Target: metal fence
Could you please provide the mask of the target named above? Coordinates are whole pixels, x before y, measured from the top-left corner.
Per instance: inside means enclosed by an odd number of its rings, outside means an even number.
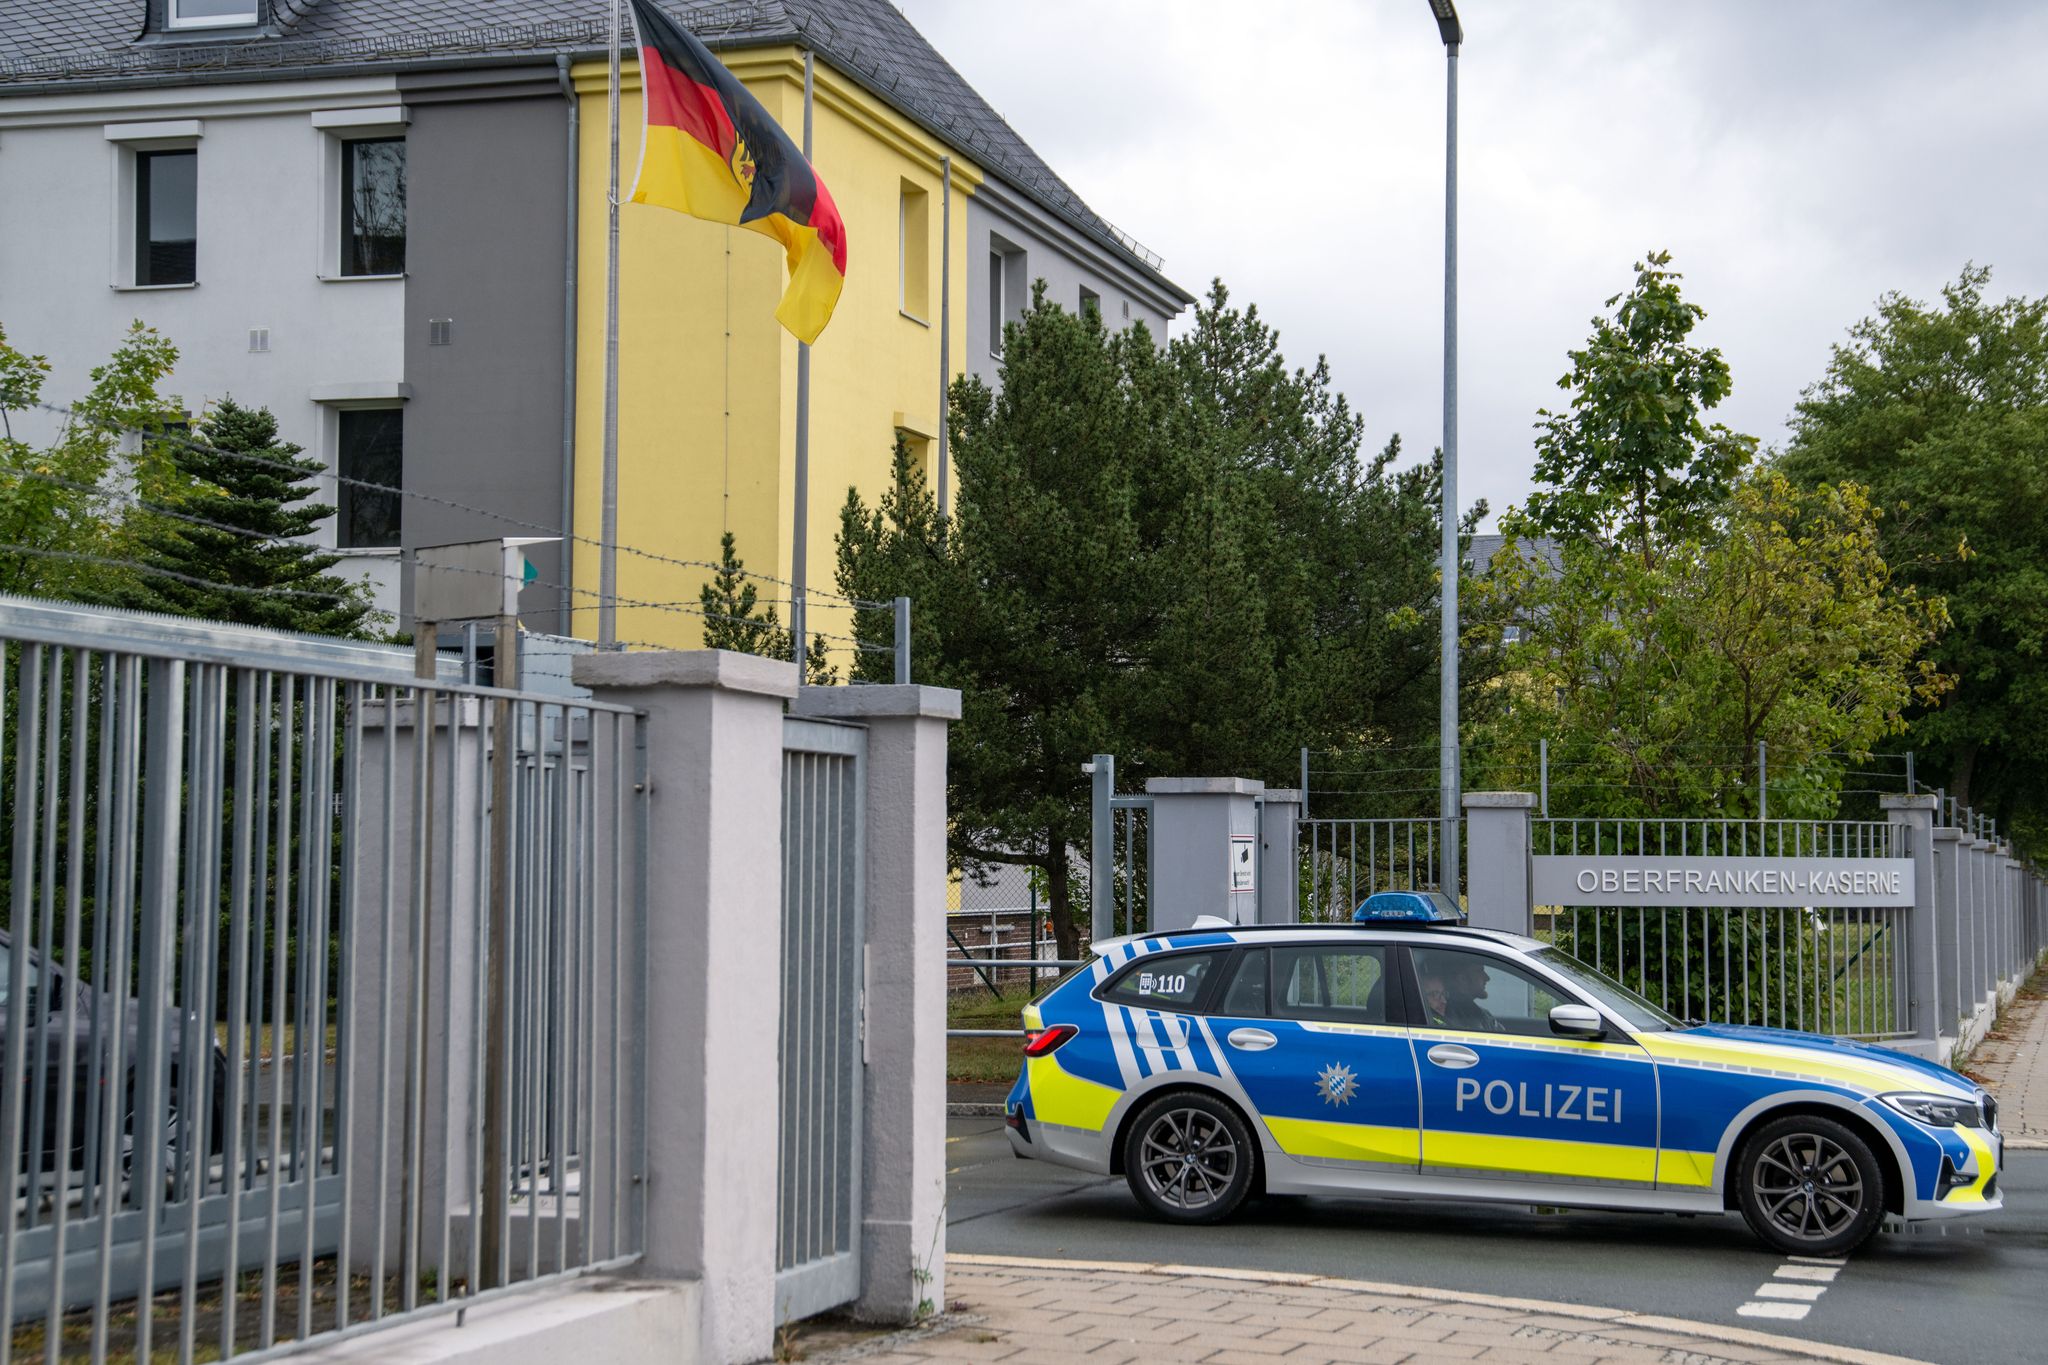
[[[7,821],[5,998],[0,1141],[16,1186],[0,1237],[0,1307],[15,1358],[255,1357],[424,1313],[457,1310],[534,1281],[629,1262],[638,1250],[641,1063],[640,724],[630,710],[412,680],[396,652],[88,610],[0,601],[6,712],[0,719],[0,811]]]
[[[1753,1024],[1863,1038],[1895,1037],[1912,1033],[1907,907],[1843,907],[1584,906],[1538,908],[1536,934],[1609,974],[1675,1015],[1707,1022]],[[1880,859],[1903,856],[1900,828],[1885,822],[1688,818],[1558,819],[1533,822],[1532,851],[1538,855]]]
[[[1664,818],[1594,819],[1560,818],[1534,821],[1534,852],[1539,855],[1704,856],[1883,858],[1898,857],[1898,827],[1882,821],[1743,820],[1716,818]]]
[[[1910,910],[1899,908],[1754,908],[1584,907],[1539,909],[1534,923],[1537,936],[1603,971],[1676,1016],[1708,1022],[1752,1024],[1862,1038],[1901,1036],[1913,1031],[1908,1002],[1906,918]]]
[[[792,1321],[850,1301],[860,1293],[861,1118],[863,1077],[865,731],[857,727],[791,718],[784,721],[782,804],[782,1014],[779,1043],[780,1134],[778,1148],[777,1321]]]
[[[1434,818],[1399,818],[1395,819],[1311,819],[1300,822],[1300,846],[1306,895],[1303,918],[1312,921],[1346,921],[1365,898],[1381,890],[1442,889],[1444,821]],[[1455,895],[1459,849],[1451,851],[1452,891]],[[1454,822],[1453,828],[1459,830],[1462,843],[1462,822]]]

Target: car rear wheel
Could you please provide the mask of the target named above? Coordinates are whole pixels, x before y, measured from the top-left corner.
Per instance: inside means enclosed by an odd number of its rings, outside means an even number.
[[[1846,1125],[1818,1116],[1794,1115],[1765,1124],[1746,1142],[1736,1175],[1740,1208],[1754,1234],[1781,1252],[1805,1255],[1838,1255],[1857,1249],[1879,1228],[1885,1208],[1883,1169],[1867,1141]]]
[[[1169,1221],[1193,1224],[1220,1221],[1238,1209],[1253,1185],[1258,1152],[1247,1123],[1228,1103],[1193,1091],[1162,1096],[1143,1108],[1127,1132],[1124,1154],[1124,1172],[1135,1197],[1155,1216]]]

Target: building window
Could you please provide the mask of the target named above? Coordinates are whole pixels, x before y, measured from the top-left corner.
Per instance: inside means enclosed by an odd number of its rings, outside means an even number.
[[[260,22],[259,0],[168,0],[167,27],[173,29],[207,28],[254,25]]]
[[[1101,311],[1100,294],[1082,284],[1079,289],[1079,315],[1085,317],[1092,313],[1099,316]]]
[[[406,145],[403,138],[376,138],[344,141],[341,148],[341,272],[342,276],[396,275],[404,272],[406,236]]]
[[[904,181],[901,187],[899,221],[899,307],[904,314],[921,321],[926,320],[930,315],[929,192]]]
[[[989,258],[988,277],[989,300],[988,305],[989,333],[989,350],[991,355],[999,357],[1002,353],[1004,316],[1003,311],[1004,283],[1004,255],[999,251],[992,251]]]
[[[343,480],[356,480],[397,489],[403,486],[402,410],[395,408],[345,409],[339,412],[336,469]],[[400,543],[402,497],[398,494],[342,481],[338,487],[337,545],[349,549],[398,547]]]
[[[136,285],[190,284],[196,281],[196,150],[138,152],[135,157],[136,247],[135,280]]]

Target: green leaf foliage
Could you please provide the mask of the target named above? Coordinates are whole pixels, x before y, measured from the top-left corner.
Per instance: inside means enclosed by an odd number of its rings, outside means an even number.
[[[1679,273],[1669,269],[1670,253],[1657,250],[1636,263],[1633,289],[1605,300],[1611,316],[1595,317],[1587,345],[1569,353],[1571,368],[1557,383],[1572,395],[1566,412],[1539,412],[1536,479],[1540,486],[1525,508],[1529,521],[1540,530],[1561,538],[1627,543],[1647,565],[1658,542],[1697,530],[1724,501],[1738,472],[1750,460],[1756,442],[1705,418],[1729,393],[1732,376],[1718,349],[1693,346],[1688,339],[1706,311],[1682,296]]]
[[[1833,351],[1825,376],[1805,393],[1792,421],[1793,437],[1778,462],[1790,477],[1812,488],[1854,481],[1867,487],[1883,514],[1880,548],[1901,579],[1945,600],[1953,625],[1935,653],[1941,667],[1957,679],[1953,695],[1912,712],[1912,744],[1925,756],[1921,772],[2032,846],[2048,833],[2048,467],[2048,299],[1987,299],[1990,270],[1969,265],[1931,304],[1888,293]]]
[[[129,451],[130,433],[159,434],[183,420],[178,399],[157,392],[178,357],[175,348],[158,333],[138,322],[127,329],[107,362],[90,371],[88,389],[55,419],[54,435],[43,441],[30,440],[28,432],[51,425],[53,397],[45,392],[50,366],[44,357],[16,349],[0,327],[0,544],[19,548],[0,551],[0,592],[84,601],[113,601],[130,589],[138,575],[114,562],[130,558],[136,550],[135,522],[122,512],[135,496],[146,498],[173,490],[179,479],[157,444],[146,439],[139,453]]]

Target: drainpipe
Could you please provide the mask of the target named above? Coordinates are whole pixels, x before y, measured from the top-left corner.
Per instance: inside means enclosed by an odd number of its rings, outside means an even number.
[[[564,271],[564,344],[561,506],[563,533],[561,544],[561,587],[558,632],[566,636],[575,634],[573,606],[574,512],[578,279],[580,101],[573,86],[568,54],[556,56],[558,79],[567,103],[566,236]]]

